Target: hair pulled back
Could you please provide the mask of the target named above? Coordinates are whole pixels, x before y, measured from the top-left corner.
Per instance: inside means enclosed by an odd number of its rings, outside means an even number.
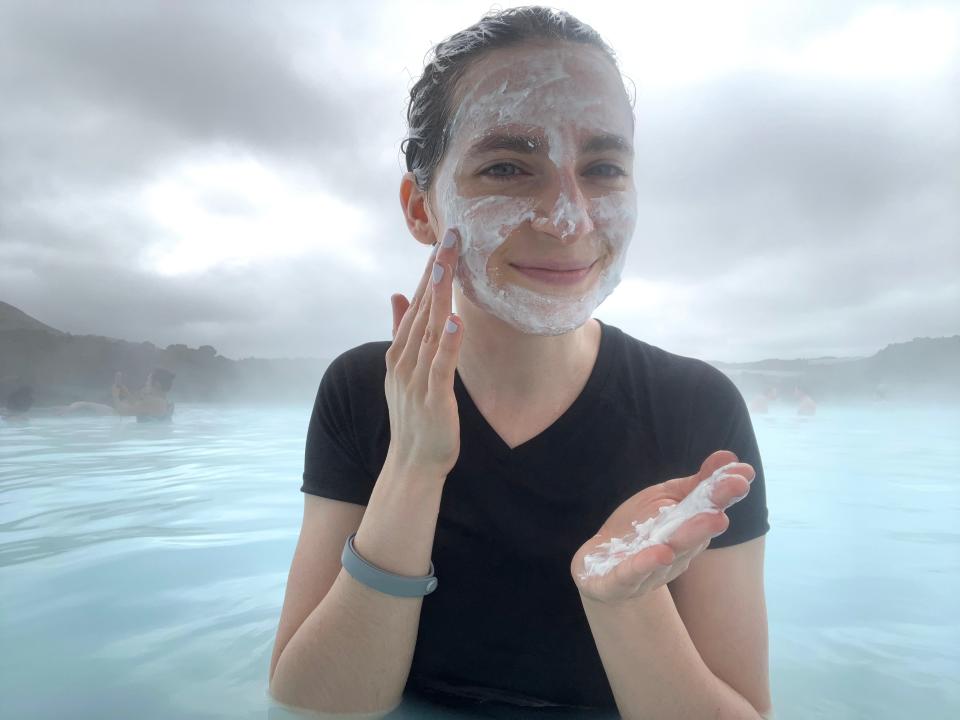
[[[617,69],[616,55],[593,28],[565,12],[542,6],[526,6],[488,12],[475,24],[438,43],[431,51],[423,73],[411,89],[407,115],[408,135],[401,145],[408,171],[413,172],[418,188],[425,193],[429,189],[447,146],[456,85],[472,62],[490,51],[530,41],[565,41],[594,46],[602,51]]]

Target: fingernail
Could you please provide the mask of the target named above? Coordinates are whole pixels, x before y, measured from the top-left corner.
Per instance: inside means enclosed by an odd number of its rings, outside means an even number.
[[[452,228],[447,230],[443,238],[442,245],[443,248],[448,248],[453,247],[456,243],[457,238],[455,232]]]
[[[437,284],[442,278],[444,273],[444,269],[442,265],[438,263],[435,263],[433,269],[432,276],[432,280],[433,284]]]
[[[448,319],[445,326],[445,331],[451,334],[456,333],[458,328],[457,324],[450,319]]]

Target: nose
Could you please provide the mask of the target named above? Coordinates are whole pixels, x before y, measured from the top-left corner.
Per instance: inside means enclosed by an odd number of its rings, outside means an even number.
[[[575,172],[571,170],[565,170],[558,174],[556,180],[542,198],[541,210],[531,224],[533,229],[553,236],[565,243],[573,243],[594,230],[594,225],[589,213],[589,204],[579,185]]]

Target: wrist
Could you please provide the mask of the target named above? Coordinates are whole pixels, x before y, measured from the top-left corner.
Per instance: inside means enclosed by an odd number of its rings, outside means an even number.
[[[391,446],[388,450],[382,472],[386,472],[407,482],[414,484],[423,484],[431,487],[444,484],[448,473],[437,468],[428,466],[410,459],[407,454]]]
[[[669,600],[672,604],[672,598],[666,585],[661,585],[655,588],[622,600],[612,601],[604,601],[579,593],[582,604],[586,612],[600,612],[606,614],[624,613],[625,619],[631,618],[635,621],[639,615],[647,614],[656,615],[663,610],[664,603]]]

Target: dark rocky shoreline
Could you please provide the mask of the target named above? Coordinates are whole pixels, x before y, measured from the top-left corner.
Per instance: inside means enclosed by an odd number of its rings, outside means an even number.
[[[228,359],[207,344],[194,349],[178,343],[162,349],[149,342],[138,343],[95,335],[74,335],[51,328],[6,303],[0,302],[0,394],[3,398],[19,384],[31,385],[36,407],[67,404],[79,400],[108,403],[115,372],[122,371],[125,384],[132,389],[141,387],[152,368],[161,367],[176,373],[171,399],[186,402],[311,403],[329,359]],[[873,400],[960,401],[960,335],[938,338],[916,338],[909,342],[891,344],[870,357],[785,360],[773,359],[747,363],[710,363],[730,376],[747,399],[772,390],[780,397],[792,397],[797,390],[819,402]]]

